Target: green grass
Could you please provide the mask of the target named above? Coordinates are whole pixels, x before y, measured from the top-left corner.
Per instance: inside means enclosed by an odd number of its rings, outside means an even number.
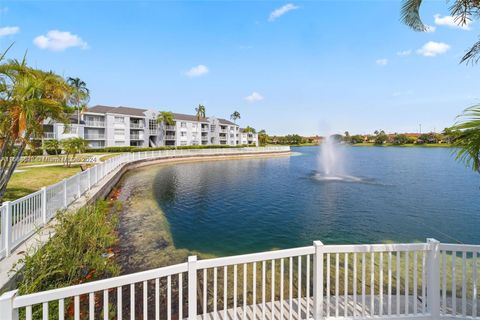
[[[7,186],[7,190],[4,199],[6,201],[14,200],[39,190],[44,186],[48,186],[58,182],[65,178],[67,178],[81,171],[80,165],[72,165],[72,167],[65,167],[62,165],[57,166],[30,168],[26,168],[18,167],[18,169],[23,171],[14,173]]]

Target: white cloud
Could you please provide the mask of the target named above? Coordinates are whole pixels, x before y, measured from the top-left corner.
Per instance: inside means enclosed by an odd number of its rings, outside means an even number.
[[[268,20],[271,21],[273,21],[278,18],[290,11],[298,9],[299,7],[291,3],[290,3],[276,9],[272,12],[271,13]]]
[[[442,17],[439,13],[434,15],[434,20],[435,24],[442,26],[447,26],[452,28],[456,28],[464,30],[470,30],[471,21],[467,20],[465,24],[462,24],[462,22],[459,18],[459,17],[450,16],[446,16]]]
[[[12,35],[18,33],[20,30],[20,28],[16,26],[12,27],[8,26],[4,27],[1,27],[0,30],[0,37],[5,36]]]
[[[409,50],[398,51],[397,54],[399,56],[407,56],[411,55],[412,51],[412,50],[409,49]]]
[[[417,53],[426,57],[433,57],[442,54],[446,53],[450,48],[448,44],[440,42],[429,41],[419,49],[418,48]]]
[[[88,49],[88,44],[77,35],[71,33],[67,31],[51,30],[45,35],[41,35],[36,37],[33,41],[36,46],[42,49],[45,49],[53,51],[62,51],[68,48],[73,47],[78,47],[82,49]]]
[[[188,77],[196,77],[204,75],[210,72],[207,66],[203,65],[199,65],[194,67],[193,67],[185,73]]]
[[[425,28],[425,32],[430,33],[431,33],[435,32],[436,28],[435,26],[425,25],[426,29]]]
[[[380,59],[378,59],[376,60],[376,64],[380,66],[386,66],[388,63],[388,59],[384,58]]]
[[[245,97],[244,99],[249,102],[251,103],[260,101],[264,99],[264,97],[257,92],[253,91],[251,95]]]

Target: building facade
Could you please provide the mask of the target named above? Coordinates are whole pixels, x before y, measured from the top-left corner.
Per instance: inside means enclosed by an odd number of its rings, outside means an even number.
[[[173,113],[174,122],[171,126],[163,123],[157,123],[158,112],[152,110],[124,107],[101,106],[97,105],[80,115],[80,119],[75,115],[71,117],[71,123],[68,127],[61,123],[50,122],[46,121],[44,125],[44,139],[56,139],[60,140],[73,137],[81,137],[88,141],[90,148],[97,148],[119,146],[155,147],[166,146],[217,145],[228,145],[232,146],[241,145],[258,145],[258,135],[253,133],[247,133],[236,124],[227,120],[214,117],[198,118],[192,115]]]

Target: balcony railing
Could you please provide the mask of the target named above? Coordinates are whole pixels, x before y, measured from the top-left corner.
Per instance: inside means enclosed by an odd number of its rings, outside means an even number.
[[[176,140],[176,136],[174,135],[166,135],[165,138],[165,140]]]
[[[105,134],[85,134],[85,139],[90,140],[101,139],[105,139]]]
[[[143,129],[144,127],[143,123],[130,123],[130,128],[133,129]]]
[[[103,121],[87,120],[85,120],[85,124],[86,126],[95,127],[105,127],[105,122]]]
[[[130,140],[143,140],[143,136],[142,136],[135,134],[130,134]]]
[[[203,136],[202,134],[201,139],[203,141],[208,141],[208,136]]]
[[[43,135],[44,139],[55,139],[56,137],[55,133],[53,132],[44,132]]]
[[[220,129],[220,132],[223,133],[227,133],[227,129]]]
[[[202,127],[201,130],[203,132],[208,132],[209,130],[209,128],[207,127]]]
[[[44,311],[47,316],[50,306],[63,319],[67,313],[69,317],[80,319],[80,315],[104,315],[117,319],[144,319],[154,314],[156,319],[246,319],[251,320],[264,319],[293,320],[310,319],[473,319],[479,317],[478,274],[480,245],[442,244],[432,238],[425,243],[356,245],[324,245],[319,241],[315,241],[312,246],[227,257],[202,260],[193,255],[184,263],[103,280],[22,296],[15,291],[6,292],[0,298],[0,313],[3,319],[17,319],[18,314],[26,315],[27,320],[31,318],[32,311]]]
[[[175,126],[167,125],[165,126],[165,130],[170,131],[175,131],[176,129],[176,127]]]

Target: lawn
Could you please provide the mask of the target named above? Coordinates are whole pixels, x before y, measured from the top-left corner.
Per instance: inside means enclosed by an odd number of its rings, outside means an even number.
[[[81,171],[80,166],[78,165],[73,165],[69,168],[60,165],[58,166],[41,167],[31,168],[19,168],[19,172],[15,172],[8,184],[4,200],[14,200],[29,194],[38,190],[44,186],[48,186],[71,176]]]

